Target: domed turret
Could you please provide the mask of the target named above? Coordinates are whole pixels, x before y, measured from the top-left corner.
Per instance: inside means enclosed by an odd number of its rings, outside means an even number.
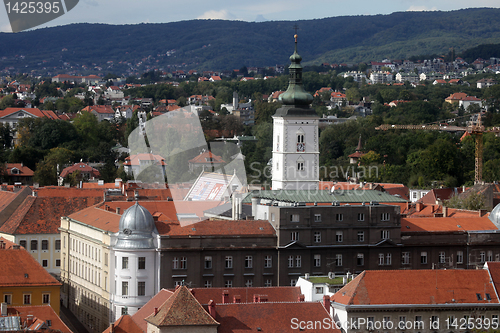
[[[119,249],[145,249],[154,247],[153,238],[153,233],[156,229],[152,215],[148,210],[136,202],[136,203],[125,211],[119,221],[119,231],[117,235],[117,241],[114,248]]]
[[[489,219],[494,223],[496,227],[500,229],[500,204],[497,204],[493,209],[489,215]]]

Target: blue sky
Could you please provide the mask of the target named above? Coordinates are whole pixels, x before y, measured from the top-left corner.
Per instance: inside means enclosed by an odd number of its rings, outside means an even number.
[[[469,0],[383,0],[379,1],[365,0],[342,1],[336,0],[253,0],[249,1],[233,0],[126,0],[80,0],[77,6],[66,14],[44,25],[53,26],[84,22],[93,23],[124,24],[151,23],[161,23],[204,18],[252,21],[267,20],[284,20],[291,21],[338,16],[388,14],[393,12],[408,11],[436,10],[447,11],[473,7],[489,7],[500,8],[500,0],[477,0],[473,2]],[[0,31],[11,31],[5,8],[0,10]]]

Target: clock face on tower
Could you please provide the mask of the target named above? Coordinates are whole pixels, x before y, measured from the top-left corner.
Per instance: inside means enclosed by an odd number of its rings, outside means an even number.
[[[305,144],[303,143],[297,143],[297,152],[304,152],[305,150]]]

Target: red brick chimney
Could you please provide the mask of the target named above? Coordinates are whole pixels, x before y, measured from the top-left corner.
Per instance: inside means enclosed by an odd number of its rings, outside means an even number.
[[[328,311],[330,311],[330,306],[331,302],[330,300],[330,296],[326,295],[324,295],[323,298],[323,304],[324,308]]]
[[[111,323],[110,326],[110,333],[114,333],[114,323]]]
[[[241,296],[239,295],[234,295],[233,299],[233,303],[241,303]]]
[[[156,306],[154,309],[154,315],[156,316],[158,312],[158,308]]]
[[[208,307],[209,313],[214,319],[216,318],[215,303],[213,300],[210,300],[208,303]]]
[[[302,294],[301,293],[298,297],[298,301],[300,302],[304,302],[305,298],[306,297]]]
[[[229,303],[229,294],[228,290],[223,290],[222,295],[222,303],[225,304]]]
[[[418,202],[416,204],[416,212],[420,212],[423,208],[423,204],[424,203]]]

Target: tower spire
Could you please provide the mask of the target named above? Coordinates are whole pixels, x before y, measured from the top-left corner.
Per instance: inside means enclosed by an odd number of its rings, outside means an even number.
[[[298,54],[297,49],[297,43],[298,36],[296,32],[294,36],[295,42],[295,48],[294,53],[290,57],[291,64],[289,67],[289,84],[288,88],[284,94],[280,95],[279,100],[285,105],[307,106],[313,102],[313,96],[305,91],[303,87],[302,80],[302,67],[300,63],[302,61],[302,57]]]

